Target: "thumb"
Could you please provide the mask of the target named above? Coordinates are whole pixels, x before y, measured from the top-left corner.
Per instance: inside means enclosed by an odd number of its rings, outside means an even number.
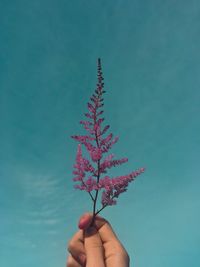
[[[94,227],[90,227],[85,230],[84,233],[84,242],[86,257],[87,260],[86,265],[88,267],[94,267],[92,266],[99,267],[105,267],[104,258],[104,250],[102,242],[99,234],[96,228]]]

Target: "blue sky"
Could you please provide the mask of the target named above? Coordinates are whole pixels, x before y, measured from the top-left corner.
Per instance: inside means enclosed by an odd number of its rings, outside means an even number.
[[[65,266],[67,242],[76,230],[78,217],[85,211],[91,210],[91,203],[87,195],[73,190],[72,171],[77,144],[69,137],[82,131],[79,121],[83,118],[82,114],[86,111],[86,104],[96,85],[96,62],[98,57],[102,58],[106,92],[105,99],[105,112],[106,122],[110,124],[112,132],[121,137],[112,151],[120,157],[126,156],[130,159],[127,164],[113,170],[113,175],[127,173],[139,167],[146,166],[146,171],[130,187],[127,193],[121,196],[116,207],[108,208],[101,214],[110,221],[130,254],[132,266],[143,267],[198,267],[200,250],[199,214],[200,202],[199,191],[200,183],[198,166],[199,162],[200,125],[199,121],[200,77],[200,21],[200,4],[198,0],[166,1],[155,0],[113,1],[68,1],[64,0],[8,1],[0,0],[0,118],[1,122],[0,141],[0,208],[1,212],[0,229],[0,266],[8,267],[15,266],[45,267]]]

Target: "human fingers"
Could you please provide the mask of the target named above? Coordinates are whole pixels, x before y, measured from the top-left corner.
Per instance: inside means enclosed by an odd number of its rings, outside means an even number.
[[[127,252],[118,238],[109,222],[104,219],[100,217],[96,217],[95,224],[97,228],[105,250],[105,254],[106,266],[113,267],[128,267],[129,265],[129,256]]]
[[[84,244],[87,261],[87,267],[93,266],[98,267],[104,267],[104,251],[101,239],[100,238],[96,228],[92,227],[89,227],[92,221],[92,215],[89,213],[85,213],[85,214],[81,216],[80,220],[78,225],[80,229],[84,229]]]
[[[84,245],[83,236],[83,231],[81,230],[79,230],[72,238],[69,242],[68,246],[68,250],[72,256],[74,260],[76,260],[80,265],[84,266],[85,262],[86,262],[86,258]]]
[[[118,240],[116,235],[108,221],[107,221],[103,218],[99,216],[96,216],[95,218],[94,225],[97,230],[100,231],[103,239],[103,242],[106,242],[110,240]],[[86,230],[90,225],[92,221],[92,214],[90,213],[86,213],[80,217],[78,225],[80,229]]]
[[[74,259],[72,255],[69,254],[69,255],[67,259],[67,265],[65,266],[70,267],[81,267],[84,265],[81,265]]]
[[[103,218],[99,216],[95,216],[94,226],[98,232],[103,245],[104,251],[104,255],[106,263],[106,266],[112,267],[128,267],[129,265],[129,256],[125,249],[117,237],[117,236],[111,226],[110,223]],[[86,230],[91,223],[92,221],[92,214],[88,213],[86,213],[80,218],[79,223],[79,228]]]
[[[109,222],[107,221],[103,218],[99,216],[96,216],[94,223],[95,228],[98,230],[99,236],[102,242],[104,250],[104,255],[106,262],[106,266],[123,267],[128,267],[129,265],[129,258],[128,254],[116,235]],[[81,218],[79,222],[79,227],[81,226],[83,228],[89,226],[92,220],[92,215],[88,213],[81,217]]]
[[[84,233],[84,242],[86,257],[86,266],[89,267],[94,267],[92,266],[99,267],[105,267],[104,250],[104,248],[101,239],[97,230],[95,227],[89,227]]]

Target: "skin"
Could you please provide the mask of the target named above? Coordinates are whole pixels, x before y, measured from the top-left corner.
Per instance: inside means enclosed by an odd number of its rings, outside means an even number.
[[[91,228],[92,214],[86,213],[80,218],[79,222],[79,226],[80,230],[76,232],[70,241],[68,247],[69,255],[67,261],[67,267],[125,267],[129,267],[129,257],[125,249],[118,239],[111,226],[108,221],[98,216],[95,219],[94,225]]]

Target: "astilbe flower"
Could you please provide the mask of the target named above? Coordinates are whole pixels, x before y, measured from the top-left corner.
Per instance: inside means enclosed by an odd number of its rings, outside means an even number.
[[[118,141],[118,137],[113,137],[112,133],[107,133],[110,127],[109,125],[103,126],[104,119],[101,115],[104,113],[103,108],[104,103],[103,94],[105,93],[100,59],[98,59],[98,81],[96,89],[92,96],[90,98],[90,102],[87,103],[88,112],[85,114],[86,120],[79,121],[88,133],[85,135],[75,135],[71,137],[79,142],[76,157],[76,161],[73,172],[74,176],[73,180],[78,183],[74,188],[87,191],[92,199],[93,205],[93,220],[97,214],[107,206],[116,204],[116,200],[120,194],[126,191],[129,184],[131,182],[140,174],[144,172],[144,168],[141,168],[127,175],[115,177],[112,177],[105,175],[110,168],[120,165],[128,161],[128,158],[114,159],[114,154],[108,154],[113,145]],[[82,150],[82,146],[84,146],[89,155],[88,159],[83,156]],[[101,197],[101,207],[97,208],[97,202],[100,191],[102,192]]]

